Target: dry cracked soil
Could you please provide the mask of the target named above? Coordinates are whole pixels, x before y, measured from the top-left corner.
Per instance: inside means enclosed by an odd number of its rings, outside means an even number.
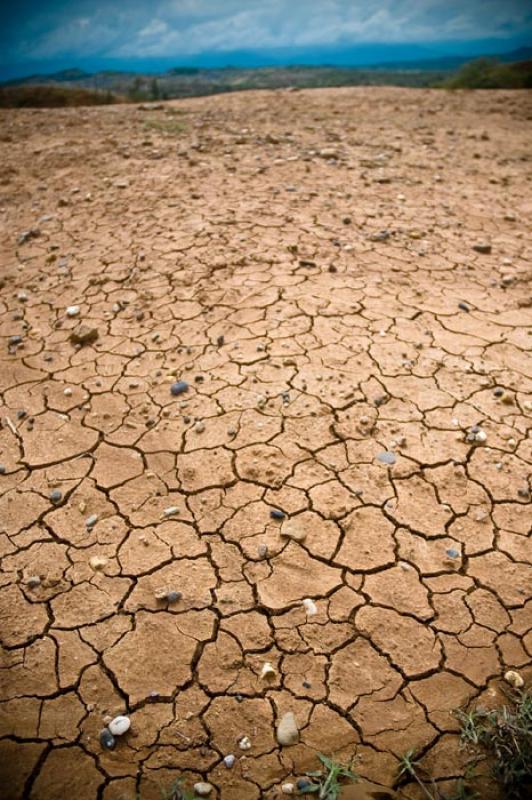
[[[317,752],[355,761],[359,775],[390,787],[402,753],[413,747],[444,789],[465,769],[453,708],[501,697],[502,675],[510,668],[529,678],[532,653],[530,491],[532,386],[530,264],[531,96],[520,92],[447,93],[435,90],[345,89],[244,93],[141,107],[129,105],[92,109],[2,111],[0,118],[0,334],[1,338],[0,519],[0,768],[3,800],[154,800],[177,777],[212,783],[211,799],[281,798],[281,786],[316,768]],[[128,714],[132,726],[112,750],[101,749],[100,730],[117,714]],[[275,725],[291,711],[299,729],[299,743],[279,747]],[[497,796],[488,780],[483,797]],[[411,785],[400,796],[419,797]]]

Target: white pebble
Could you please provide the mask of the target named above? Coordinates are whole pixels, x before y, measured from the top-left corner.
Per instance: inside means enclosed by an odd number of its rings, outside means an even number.
[[[245,736],[240,739],[239,743],[239,747],[240,749],[245,751],[250,750],[252,746],[250,738],[247,736]]]
[[[112,720],[108,725],[108,730],[115,736],[120,736],[127,732],[131,726],[131,722],[129,718],[125,716],[119,715]]]
[[[521,675],[517,672],[513,670],[510,670],[505,673],[504,678],[506,682],[516,689],[522,688],[524,685],[524,680]]]
[[[261,675],[260,673],[261,678],[267,680],[272,679],[276,676],[276,672],[274,668],[270,662],[265,662],[261,670]]]
[[[167,507],[163,512],[164,517],[170,517],[179,514],[179,509],[178,507],[170,506],[172,507]]]
[[[233,766],[235,762],[235,756],[231,754],[225,756],[223,760],[225,765],[227,769],[231,769]]]
[[[71,317],[75,317],[79,315],[80,311],[80,307],[75,305],[67,307],[66,312],[67,316]]]
[[[281,789],[282,793],[287,795],[289,794],[293,794],[294,792],[294,788],[295,788],[293,783],[286,783],[282,785]]]
[[[195,794],[201,797],[205,797],[209,796],[213,789],[213,787],[210,783],[204,782],[197,782],[193,787]]]
[[[67,387],[67,388],[64,389],[64,395],[68,397],[72,396],[72,389]]]
[[[307,598],[302,601],[306,612],[307,616],[313,616],[317,614],[318,610],[316,605],[312,599]]]

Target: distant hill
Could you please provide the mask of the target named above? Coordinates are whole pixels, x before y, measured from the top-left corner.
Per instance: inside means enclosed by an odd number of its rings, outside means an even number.
[[[406,70],[432,72],[453,71],[470,61],[482,57],[493,58],[506,63],[532,60],[532,46],[523,46],[508,52],[472,52],[462,55],[432,55],[428,47],[399,45],[394,46],[388,45],[379,46],[359,45],[333,50],[323,49],[316,51],[299,50],[270,52],[261,57],[256,53],[243,51],[236,53],[217,54],[205,59],[201,66],[185,64],[177,65],[168,64],[164,69],[160,64],[154,69],[140,65],[139,69],[103,69],[92,71],[76,68],[70,68],[48,73],[36,73],[3,81],[0,85],[13,86],[32,84],[78,83],[91,88],[103,86],[107,88],[110,78],[122,79],[126,76],[139,76],[147,80],[172,75],[178,77],[190,77],[214,71],[219,72],[240,70],[247,71],[275,68],[286,69],[292,67],[299,68],[354,69],[400,71]],[[414,52],[418,57],[412,58]]]
[[[173,66],[160,73],[144,73],[106,69],[93,73],[77,68],[65,69],[48,74],[36,74],[7,81],[0,85],[0,105],[9,106],[53,105],[77,105],[76,98],[84,98],[83,94],[75,95],[75,91],[93,93],[85,96],[88,102],[114,102],[126,100],[135,102],[181,98],[255,89],[340,87],[349,86],[374,86],[391,85],[409,87],[484,88],[528,88],[530,84],[530,62],[532,58],[532,47],[523,47],[496,57],[472,58],[468,56],[451,56],[392,61],[366,66],[313,65],[309,64],[245,68],[241,67],[216,67],[204,68],[185,66]],[[55,89],[55,93],[39,91],[46,88]]]

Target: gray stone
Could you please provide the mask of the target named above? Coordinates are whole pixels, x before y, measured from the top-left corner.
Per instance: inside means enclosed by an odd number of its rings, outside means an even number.
[[[294,714],[291,712],[286,712],[278,723],[276,734],[277,742],[282,746],[289,746],[297,744],[299,741],[299,732]]]

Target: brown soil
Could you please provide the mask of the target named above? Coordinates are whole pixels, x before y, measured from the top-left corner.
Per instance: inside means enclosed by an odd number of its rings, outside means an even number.
[[[3,112],[0,118],[2,404],[0,438],[0,617],[3,647],[0,677],[0,780],[4,800],[135,800],[155,800],[178,775],[214,784],[213,797],[232,800],[281,797],[280,785],[316,767],[317,751],[346,760],[356,751],[360,775],[391,787],[401,753],[415,747],[437,779],[455,778],[463,767],[452,709],[494,692],[508,667],[527,675],[532,655],[529,560],[532,377],[530,267],[527,226],[532,210],[529,173],[532,108],[530,94],[495,92],[457,94],[396,88],[232,94],[159,106]],[[113,751],[102,751],[98,737],[102,726],[118,713],[129,713],[132,725]],[[275,724],[288,710],[296,716],[301,743],[279,748]],[[169,388],[176,379],[189,382],[189,391],[174,397]],[[175,603],[157,598],[163,590],[183,593]],[[260,677],[266,661],[276,670],[269,682]],[[233,753],[237,763],[227,770],[221,757]],[[250,751],[238,747],[243,735],[251,739]],[[286,520],[272,519],[271,509],[283,510]]]

